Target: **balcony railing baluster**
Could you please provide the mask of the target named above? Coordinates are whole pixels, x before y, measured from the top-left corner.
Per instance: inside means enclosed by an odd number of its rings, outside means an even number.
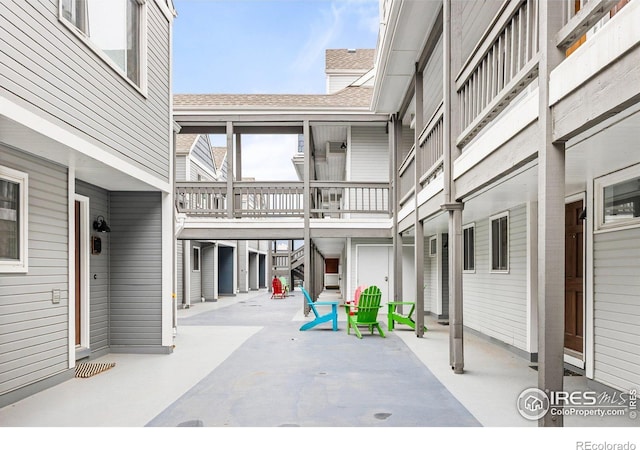
[[[389,214],[389,183],[377,183],[327,182],[311,181],[311,199],[317,199],[311,203],[311,214],[316,217],[344,217],[344,213],[373,214]],[[304,186],[302,182],[243,182],[234,183],[232,196],[235,200],[232,216],[238,218],[249,217],[304,217]],[[224,218],[228,217],[227,204],[227,182],[176,182],[176,205],[177,211],[188,215],[207,216]]]

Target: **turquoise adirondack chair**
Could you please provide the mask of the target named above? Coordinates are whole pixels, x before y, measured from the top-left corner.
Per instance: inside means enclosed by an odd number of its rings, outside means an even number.
[[[326,322],[332,321],[332,327],[333,331],[337,331],[338,327],[338,320],[337,309],[338,301],[333,301],[313,302],[308,292],[302,287],[300,288],[303,293],[309,306],[315,317],[315,319],[301,326],[299,331],[304,331]],[[321,316],[315,306],[331,306],[331,312],[330,312]]]
[[[374,329],[377,329],[380,336],[385,337],[377,317],[381,304],[381,290],[376,286],[368,286],[360,295],[358,302],[357,309],[354,314],[351,314],[353,306],[348,304],[344,305],[346,309],[347,319],[347,333],[349,334],[352,327],[359,339],[363,337],[358,327],[367,327],[372,335],[374,334]]]

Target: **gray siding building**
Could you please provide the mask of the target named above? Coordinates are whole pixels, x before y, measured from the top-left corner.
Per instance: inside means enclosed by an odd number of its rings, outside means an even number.
[[[173,127],[170,90],[171,30],[175,13],[170,0],[129,1],[113,0],[127,12],[120,21],[96,11],[93,4],[71,0],[8,0],[0,5],[0,227],[0,407],[71,377],[77,364],[110,352],[163,353],[172,352],[174,316],[172,271],[173,251],[165,245],[173,235]],[[134,31],[122,48],[103,48],[96,32],[116,33],[127,28]]]

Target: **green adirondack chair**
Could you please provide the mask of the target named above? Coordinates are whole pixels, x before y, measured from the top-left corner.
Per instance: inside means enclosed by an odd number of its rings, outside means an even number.
[[[415,309],[416,303],[414,302],[388,302],[388,315],[387,313],[388,328],[389,332],[395,330],[395,323],[404,324],[415,330],[416,324],[412,316]],[[397,306],[401,306],[402,305],[410,307],[408,313],[401,313],[397,310]],[[426,332],[428,327],[423,326],[423,330]]]
[[[378,313],[381,306],[381,290],[376,286],[368,286],[360,295],[358,302],[357,309],[352,316],[351,312],[354,306],[349,304],[345,304],[347,319],[347,333],[349,334],[352,327],[358,338],[362,339],[362,335],[358,327],[367,327],[372,335],[374,334],[374,329],[377,329],[380,336],[385,337],[384,333],[378,321]]]

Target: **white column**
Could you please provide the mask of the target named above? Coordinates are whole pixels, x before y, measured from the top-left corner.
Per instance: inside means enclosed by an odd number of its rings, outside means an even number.
[[[175,234],[174,227],[175,223],[173,213],[174,209],[173,196],[173,192],[162,192],[162,229],[161,233],[162,257],[162,279],[161,298],[162,304],[161,308],[162,314],[162,346],[169,347],[173,345],[174,320],[174,301],[173,297],[174,287],[174,252]]]

